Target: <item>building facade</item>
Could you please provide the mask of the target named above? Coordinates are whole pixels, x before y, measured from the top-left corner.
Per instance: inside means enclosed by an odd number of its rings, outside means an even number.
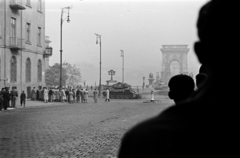
[[[19,93],[23,90],[27,92],[27,96],[30,97],[31,89],[34,87],[39,87],[45,86],[45,76],[46,62],[48,61],[49,55],[48,45],[46,44],[45,33],[45,0],[0,0],[0,65],[0,88],[7,86],[8,87],[16,86]]]

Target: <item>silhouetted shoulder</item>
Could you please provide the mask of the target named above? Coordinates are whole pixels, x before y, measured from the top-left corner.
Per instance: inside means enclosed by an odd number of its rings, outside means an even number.
[[[167,109],[159,115],[143,122],[137,125],[127,132],[123,138],[121,146],[121,150],[119,152],[119,158],[126,157],[166,157],[171,155],[178,151],[178,147],[179,143],[174,143],[174,147],[171,143],[176,142],[184,136],[187,132],[192,119],[188,119],[194,114],[192,113],[193,107],[198,105],[196,103],[191,101],[192,102],[185,102],[181,104],[183,105],[177,106],[173,106]],[[169,151],[173,149],[175,152]],[[167,143],[170,146],[166,146]],[[184,144],[184,142],[181,143]]]

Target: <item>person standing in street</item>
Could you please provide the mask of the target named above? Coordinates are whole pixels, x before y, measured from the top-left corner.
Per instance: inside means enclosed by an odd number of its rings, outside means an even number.
[[[49,100],[48,96],[49,96],[47,87],[45,87],[44,90],[44,102],[47,103],[48,103],[48,98]]]
[[[85,93],[83,88],[80,93],[81,95],[81,102],[84,103],[85,101]]]
[[[85,97],[85,103],[89,102],[88,101],[88,92],[89,94],[88,89],[87,89],[83,92],[85,92],[84,99]]]
[[[110,93],[108,88],[106,91],[106,97],[105,102],[110,102]]]
[[[73,103],[73,97],[74,93],[73,95],[73,90],[69,89],[69,102],[70,104]]]
[[[9,106],[10,95],[8,91],[6,90],[9,88],[6,87],[2,89],[3,101],[3,109],[6,110],[7,110],[7,109]]]
[[[151,100],[149,101],[154,102],[154,90],[151,90]]]
[[[51,87],[48,93],[49,97],[49,102],[53,102],[53,91]]]
[[[26,100],[26,95],[24,91],[23,90],[20,96],[20,104],[22,107],[22,104],[25,108]]]
[[[76,92],[76,100],[78,104],[80,101],[80,92],[79,87]]]
[[[10,94],[11,96],[11,107],[14,108],[16,107],[16,98],[18,97],[18,93],[16,89],[17,88],[13,86]]]
[[[35,89],[35,87],[33,87],[31,94],[31,100],[36,100],[36,97],[37,93]]]
[[[61,88],[60,91],[60,100],[62,103],[65,102],[66,97],[65,92],[63,88]]]
[[[97,93],[98,95],[97,90],[96,88],[93,92],[93,98],[95,103],[97,103]]]

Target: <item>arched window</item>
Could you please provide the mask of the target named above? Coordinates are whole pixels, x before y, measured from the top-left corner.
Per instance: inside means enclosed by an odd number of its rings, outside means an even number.
[[[42,80],[42,62],[39,58],[38,63],[38,82],[41,82]]]
[[[26,67],[25,71],[26,77],[26,82],[31,82],[31,62],[30,58],[27,58],[26,61]]]
[[[12,56],[11,61],[9,62],[11,62],[10,77],[10,82],[17,82],[17,60],[15,56]]]

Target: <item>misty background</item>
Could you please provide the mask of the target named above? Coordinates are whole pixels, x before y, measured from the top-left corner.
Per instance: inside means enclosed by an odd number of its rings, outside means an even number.
[[[162,59],[162,55],[160,48],[164,45],[177,45],[186,44],[190,50],[188,54],[188,73],[193,72],[194,77],[197,73],[200,65],[195,55],[193,48],[194,42],[198,40],[196,26],[199,9],[208,0],[116,0],[45,0],[46,9],[46,36],[49,36],[51,41],[50,46],[53,47],[53,55],[50,59],[49,66],[60,62],[60,30],[61,8],[71,6],[70,15],[70,23],[64,20],[63,27],[63,60],[77,66],[81,69],[82,81],[89,85],[99,84],[99,78],[100,46],[96,42],[96,38],[95,33],[100,34],[102,42],[102,84],[106,84],[106,80],[111,79],[107,72],[114,69],[117,73],[113,77],[114,80],[122,81],[122,65],[121,50],[124,50],[124,81],[134,86],[141,86],[143,82],[143,77],[145,77],[146,84],[148,84],[149,73],[153,73],[155,79],[158,71],[161,75]],[[67,17],[67,11],[62,17]]]

